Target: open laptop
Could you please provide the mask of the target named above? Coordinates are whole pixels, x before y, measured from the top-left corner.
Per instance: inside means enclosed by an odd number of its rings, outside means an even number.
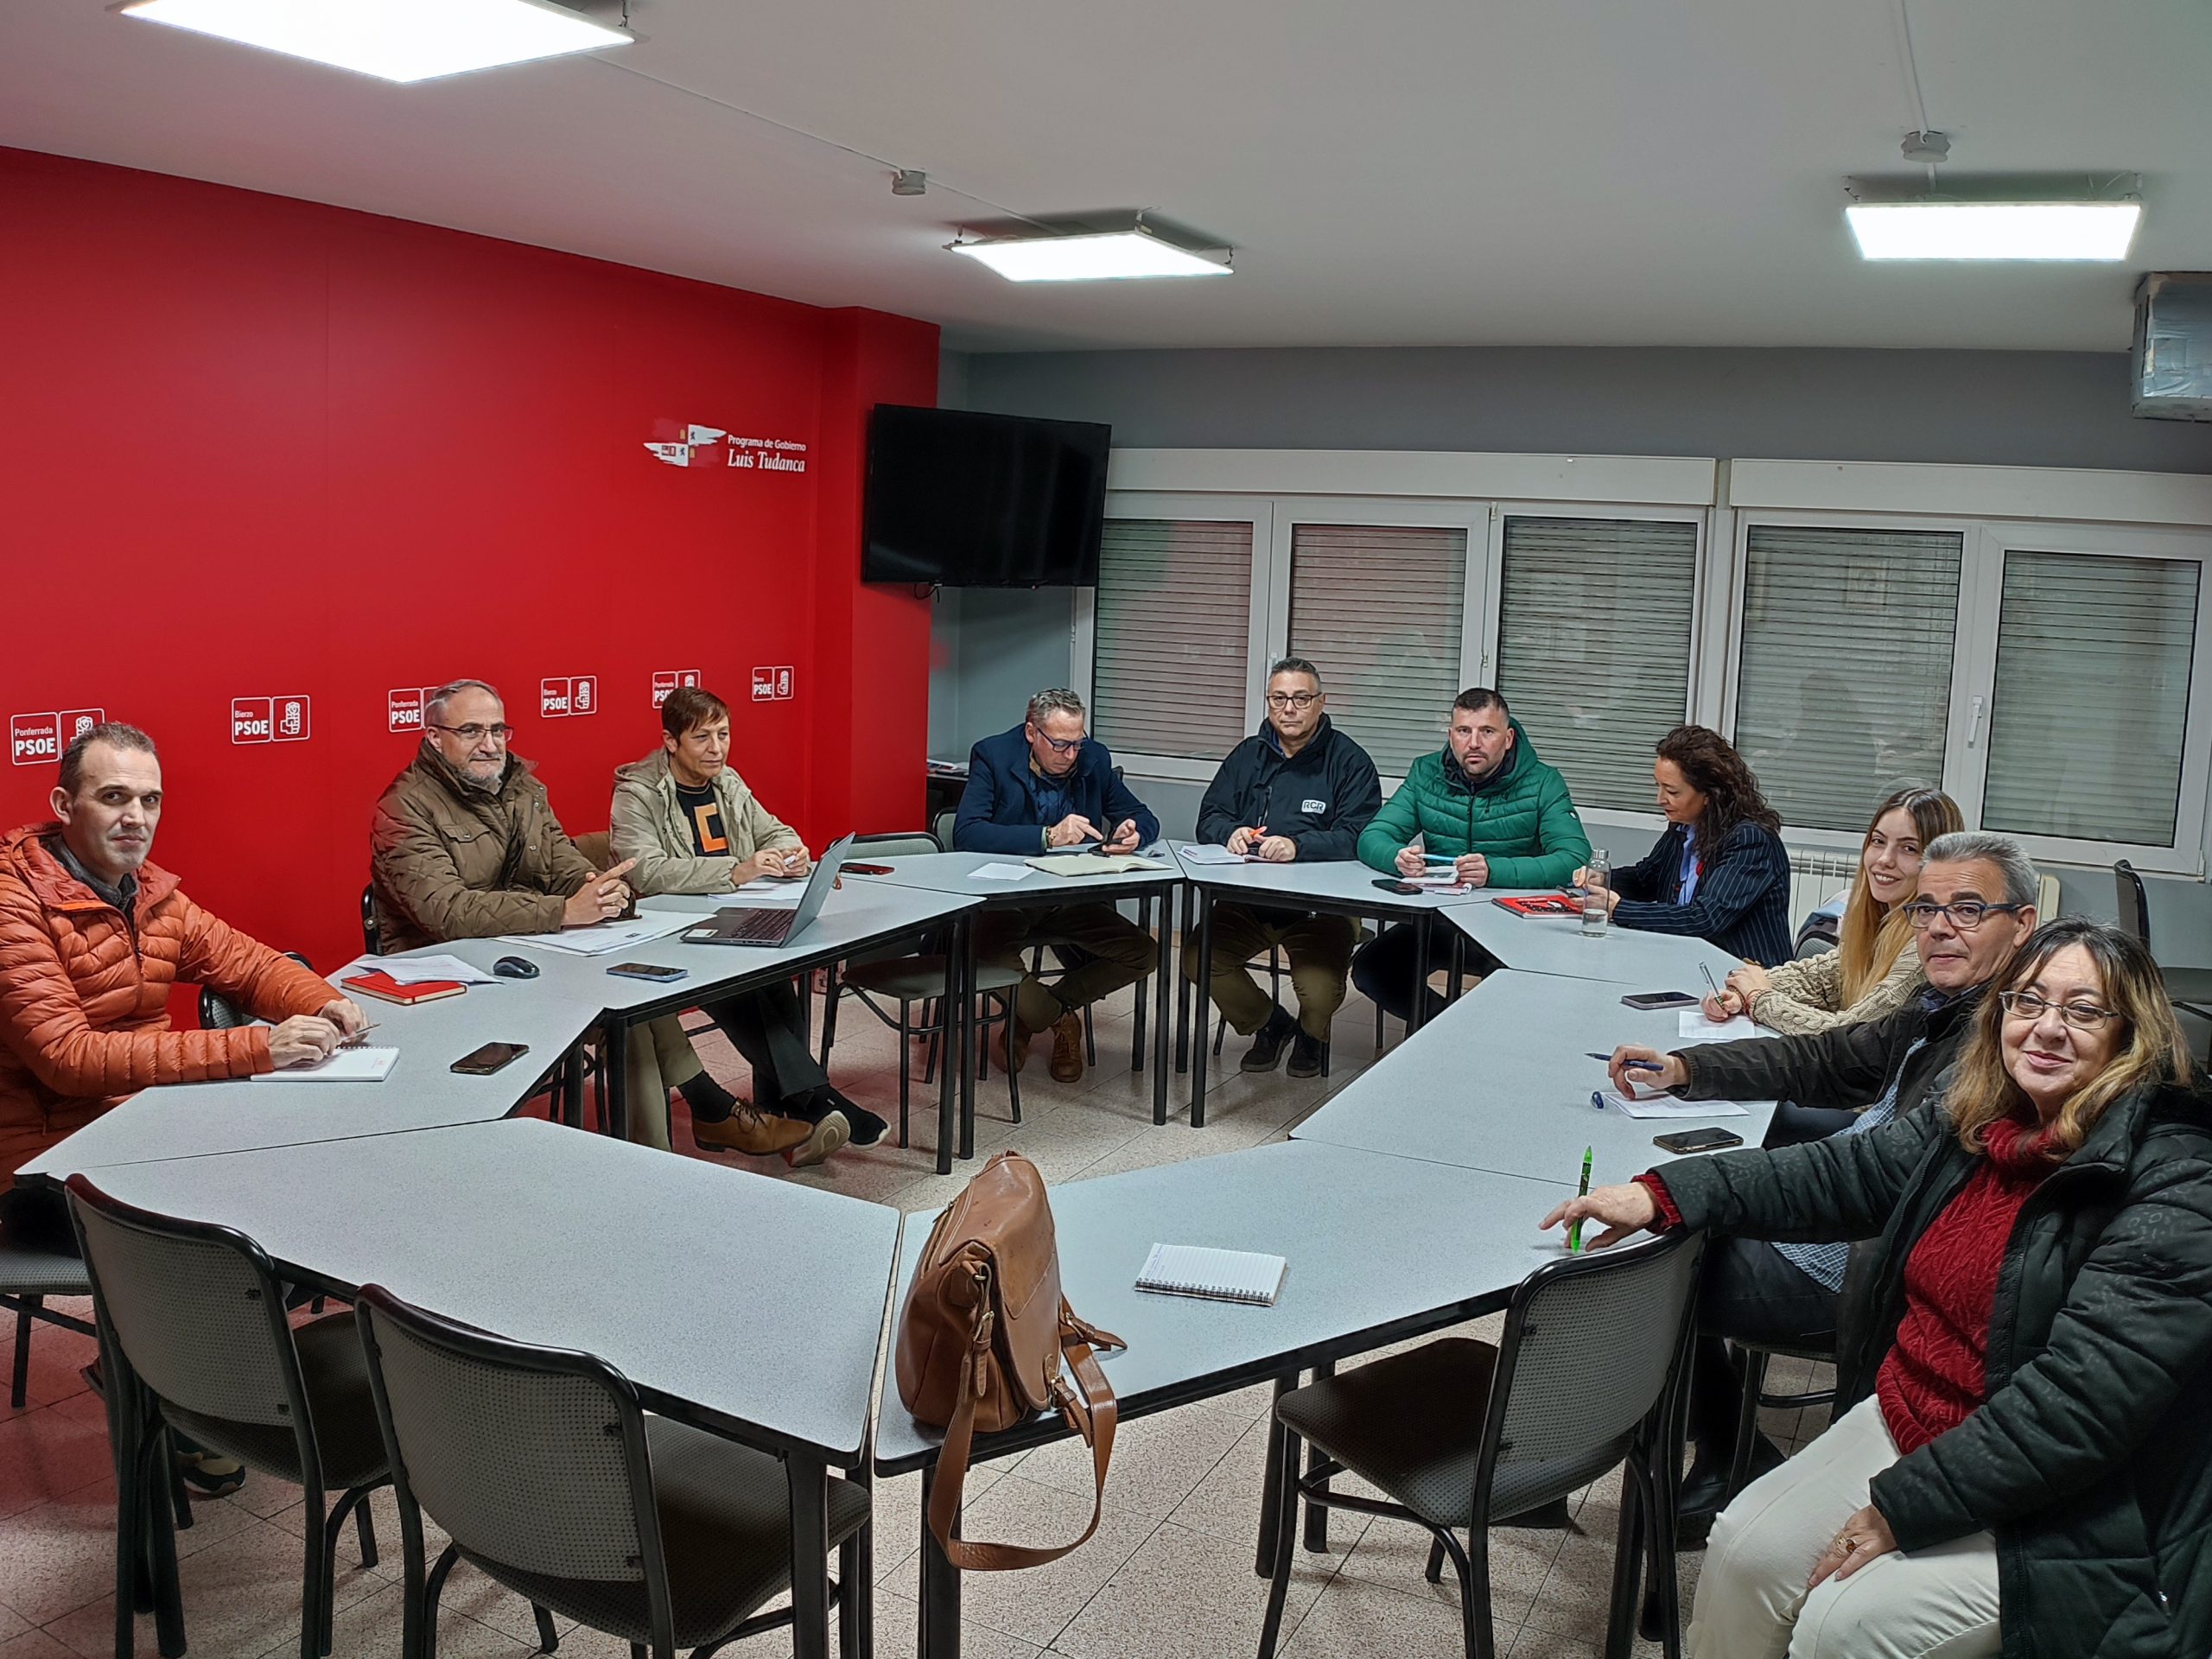
[[[687,943],[776,947],[789,943],[814,921],[836,882],[853,839],[849,834],[829,847],[816,863],[796,906],[723,908],[705,922],[684,931],[679,937]]]

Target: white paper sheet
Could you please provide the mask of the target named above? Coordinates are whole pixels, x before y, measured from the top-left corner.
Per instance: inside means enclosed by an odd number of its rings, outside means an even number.
[[[1733,1102],[1713,1100],[1696,1101],[1682,1100],[1665,1092],[1631,1100],[1611,1090],[1592,1092],[1592,1104],[1602,1109],[1619,1111],[1637,1119],[1699,1119],[1750,1115],[1747,1105]]]
[[[645,912],[632,920],[604,922],[588,928],[566,930],[557,933],[501,937],[498,942],[534,949],[552,950],[590,957],[630,948],[697,924],[696,912]]]
[[[970,873],[972,879],[986,880],[1006,881],[1020,880],[1027,878],[1031,872],[1027,866],[999,862],[992,862],[977,868]]]
[[[251,1082],[319,1081],[344,1082],[382,1082],[389,1076],[401,1052],[395,1047],[340,1047],[316,1065],[289,1068],[271,1072],[254,1074]]]
[[[1224,845],[1191,845],[1182,849],[1180,855],[1189,862],[1203,865],[1227,865],[1251,861],[1244,855],[1231,852]]]
[[[1748,1015],[1739,1014],[1718,1021],[1708,1020],[1701,1006],[1683,1010],[1679,1017],[1678,1039],[1695,1042],[1722,1041],[1758,1035],[1759,1030]]]
[[[397,983],[410,984],[437,981],[448,981],[467,984],[495,984],[498,979],[487,969],[478,968],[449,953],[420,957],[365,959],[356,965],[359,969],[378,970]]]

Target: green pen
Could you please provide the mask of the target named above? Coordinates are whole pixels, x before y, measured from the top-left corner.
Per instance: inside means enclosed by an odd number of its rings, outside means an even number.
[[[1578,1198],[1586,1197],[1589,1192],[1594,1147],[1586,1147],[1578,1189]],[[1567,1249],[1570,1254],[1579,1253],[1581,1247],[1581,1223],[1579,1218],[1570,1224],[1567,1237]]]

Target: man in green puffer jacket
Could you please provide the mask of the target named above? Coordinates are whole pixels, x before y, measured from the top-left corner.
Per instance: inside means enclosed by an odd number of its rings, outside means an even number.
[[[1483,887],[1534,888],[1563,885],[1590,857],[1590,845],[1562,778],[1541,760],[1499,692],[1477,686],[1460,692],[1452,709],[1446,747],[1415,760],[1401,785],[1361,835],[1357,847],[1361,861],[1382,873],[1410,876],[1422,873],[1425,855],[1452,856],[1459,879]],[[1440,1012],[1443,1001],[1427,987],[1427,975],[1449,964],[1447,929],[1433,932],[1427,964],[1416,963],[1417,931],[1407,923],[1387,929],[1354,958],[1352,981],[1367,997],[1402,1020],[1410,1018],[1416,988],[1425,998],[1424,1019]]]

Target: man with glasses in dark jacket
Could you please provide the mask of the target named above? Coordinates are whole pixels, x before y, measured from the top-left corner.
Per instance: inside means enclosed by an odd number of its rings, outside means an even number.
[[[1264,722],[1225,759],[1203,798],[1197,819],[1198,840],[1266,862],[1348,861],[1356,858],[1357,837],[1382,804],[1377,771],[1364,749],[1332,725],[1317,669],[1305,658],[1288,657],[1277,661],[1268,673]],[[1244,1072],[1271,1072],[1290,1045],[1289,1076],[1303,1078],[1319,1075],[1332,1018],[1344,1001],[1358,929],[1355,918],[1281,907],[1217,902],[1213,907],[1210,995],[1226,1021],[1253,1042],[1240,1063]],[[1262,992],[1246,966],[1250,959],[1279,945],[1286,952],[1298,1007],[1295,1017]],[[1195,981],[1198,954],[1194,939],[1185,944],[1184,973]]]
[[[1914,1001],[1888,1016],[1812,1034],[1704,1045],[1669,1054],[1631,1045],[1615,1050],[1610,1067],[1616,1089],[1666,1089],[1686,1099],[1788,1099],[1804,1106],[1853,1109],[1859,1115],[1841,1135],[1861,1134],[1940,1101],[1984,989],[2036,927],[2038,874],[2016,842],[2005,836],[1968,830],[1940,836],[1926,847],[1915,898],[1904,905],[1929,986]],[[1680,1498],[1682,1541],[1700,1542],[1724,1503],[1744,1385],[1723,1347],[1727,1338],[1789,1346],[1833,1342],[1849,1247],[1717,1237],[1710,1246],[1700,1292],[1690,1414],[1695,1458]],[[1762,1436],[1755,1442],[1752,1476],[1780,1463],[1782,1452]]]

